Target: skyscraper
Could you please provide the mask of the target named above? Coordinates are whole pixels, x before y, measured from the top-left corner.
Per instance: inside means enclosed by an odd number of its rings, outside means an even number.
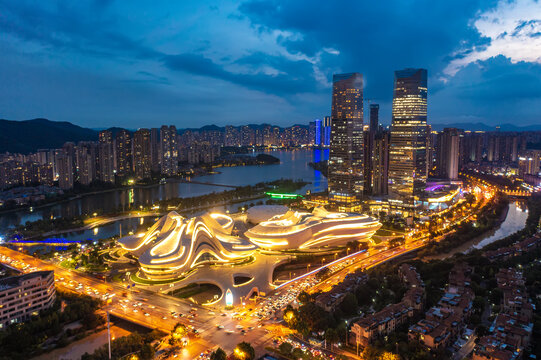
[[[99,132],[98,153],[98,177],[100,181],[105,182],[114,182],[114,160],[113,143],[112,132],[108,130],[104,130]]]
[[[331,130],[331,122],[332,124],[331,118],[330,116],[326,116],[324,117],[323,128],[324,135],[323,138],[323,145],[328,146],[330,146]]]
[[[454,128],[446,128],[437,135],[436,154],[436,177],[444,179],[458,179],[459,148],[459,142],[460,138],[458,129]]]
[[[116,161],[117,173],[120,177],[124,177],[132,173],[132,141],[130,133],[126,130],[122,129],[116,135]]]
[[[370,119],[369,128],[371,133],[375,135],[378,130],[379,126],[379,104],[370,104]]]
[[[73,175],[72,156],[63,150],[56,156],[56,162],[58,171],[58,175],[59,187],[64,190],[71,189],[73,186]]]
[[[379,104],[370,104],[370,112],[369,116],[370,120],[369,126],[369,130],[364,132],[364,177],[364,194],[372,194],[373,190],[373,182],[374,150],[375,150],[374,146],[375,138],[379,131]]]
[[[371,194],[376,196],[381,195],[388,195],[388,179],[389,157],[389,152],[390,132],[387,130],[382,130],[377,132],[374,138],[371,163],[372,161],[372,167]]]
[[[151,177],[151,134],[149,129],[143,129],[139,129],[134,133],[133,144],[133,148],[134,170],[136,179],[146,179]]]
[[[160,130],[157,128],[151,128],[150,132],[151,150],[151,171],[159,173],[161,168],[160,163],[161,165],[160,144]]]
[[[329,202],[335,207],[343,211],[357,209],[360,205],[359,201],[363,191],[363,78],[361,73],[349,73],[345,74],[334,74],[333,79],[331,139],[328,175]]]
[[[427,131],[427,71],[423,69],[409,69],[395,71],[394,88],[394,94],[392,108],[392,117],[389,162],[389,184],[391,196],[389,200],[392,207],[397,207],[407,212],[416,206],[416,202],[423,193],[426,183],[427,176],[426,159]]]
[[[177,175],[178,171],[178,155],[177,132],[176,127],[172,125],[170,126],[162,125],[160,132],[161,151],[162,159],[162,168],[161,170],[162,174],[169,176],[173,176]]]
[[[315,139],[314,143],[317,147],[318,146],[322,145],[322,121],[319,119],[315,119],[315,135],[314,133]]]

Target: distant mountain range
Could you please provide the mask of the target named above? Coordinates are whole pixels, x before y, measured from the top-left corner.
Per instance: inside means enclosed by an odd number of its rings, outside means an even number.
[[[0,153],[6,152],[21,153],[26,154],[37,151],[39,149],[49,149],[60,148],[65,142],[92,141],[97,141],[99,129],[91,129],[78,126],[68,122],[59,122],[40,118],[31,120],[17,121],[6,120],[0,119]],[[442,130],[447,127],[452,127],[466,130],[477,131],[494,131],[497,127],[488,125],[481,123],[454,123],[450,124],[432,124],[432,130]],[[541,131],[541,125],[518,126],[511,124],[502,124],[499,131]],[[180,133],[186,130],[198,131],[205,130],[213,130],[224,131],[225,127],[220,127],[216,125],[206,125],[200,128],[195,128],[177,129]],[[109,129],[115,134],[122,128],[113,127]],[[258,125],[254,124],[250,124],[250,126],[260,128],[267,124]]]
[[[98,139],[98,132],[94,130],[78,126],[68,122],[58,122],[40,118],[31,120],[19,121],[13,121],[0,119],[0,152],[6,152],[21,153],[25,154],[37,151],[39,149],[47,149],[60,148],[65,142],[70,141],[74,142],[83,141],[94,141]]]

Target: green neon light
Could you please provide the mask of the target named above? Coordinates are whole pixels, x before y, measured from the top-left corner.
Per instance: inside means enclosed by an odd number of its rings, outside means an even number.
[[[288,194],[276,193],[266,192],[265,194],[270,197],[276,199],[295,199],[304,196],[297,194]]]

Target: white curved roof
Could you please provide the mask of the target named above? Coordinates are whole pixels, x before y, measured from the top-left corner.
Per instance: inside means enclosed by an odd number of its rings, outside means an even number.
[[[244,235],[253,243],[261,247],[271,249],[300,249],[317,248],[332,245],[341,245],[353,240],[360,240],[369,241],[371,236],[382,226],[377,220],[368,216],[355,213],[340,213],[330,212],[319,206],[312,213],[289,211],[284,214],[275,216],[246,231]]]
[[[171,212],[161,218],[145,233],[125,237],[119,240],[120,245],[137,257],[142,270],[150,277],[161,277],[185,272],[203,262],[214,263],[212,262],[224,263],[251,255],[257,247],[246,240],[230,234],[235,224],[233,219],[227,215],[217,213],[205,214],[188,220],[175,212]]]

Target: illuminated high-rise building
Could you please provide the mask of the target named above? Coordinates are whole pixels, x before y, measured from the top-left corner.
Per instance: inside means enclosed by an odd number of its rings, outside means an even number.
[[[379,104],[370,104],[370,118],[369,129],[371,133],[375,135],[379,128]]]
[[[169,176],[173,176],[177,175],[178,171],[178,153],[177,132],[176,127],[172,125],[170,126],[163,125],[160,130],[161,146],[161,153],[162,157],[161,166],[161,170],[162,174]]]
[[[361,73],[349,73],[345,74],[334,74],[333,79],[331,139],[328,173],[328,188],[330,204],[342,211],[358,209],[360,205],[359,201],[363,191],[363,78]]]
[[[134,169],[135,177],[140,180],[141,179],[146,179],[151,177],[151,134],[149,129],[143,129],[139,129],[134,133],[133,142],[133,149]]]
[[[132,173],[132,141],[130,133],[127,130],[123,129],[116,134],[116,166],[117,174],[121,177],[127,176]]]
[[[160,129],[156,128],[151,128],[150,131],[151,153],[151,171],[154,172],[159,173],[161,168],[160,142]]]
[[[323,134],[324,132],[323,139],[323,145],[328,146],[330,146],[331,130],[331,125],[332,123],[331,118],[330,116],[326,116],[324,117],[323,128]]]
[[[364,131],[364,172],[363,176],[364,182],[364,194],[373,194],[373,170],[374,162],[373,164],[374,152],[374,145],[376,134],[380,131],[379,126],[379,104],[371,104],[370,107],[369,119],[370,119],[368,131]]]
[[[315,129],[314,133],[315,139],[314,145],[318,146],[322,145],[322,121],[319,119],[315,119]]]
[[[390,147],[389,158],[389,177],[390,205],[409,213],[416,205],[425,188],[427,176],[426,156],[427,136],[427,71],[423,69],[409,69],[395,71]]]
[[[99,180],[103,182],[114,182],[114,160],[113,141],[112,132],[108,130],[104,130],[99,132],[98,153],[98,162],[97,171]]]

